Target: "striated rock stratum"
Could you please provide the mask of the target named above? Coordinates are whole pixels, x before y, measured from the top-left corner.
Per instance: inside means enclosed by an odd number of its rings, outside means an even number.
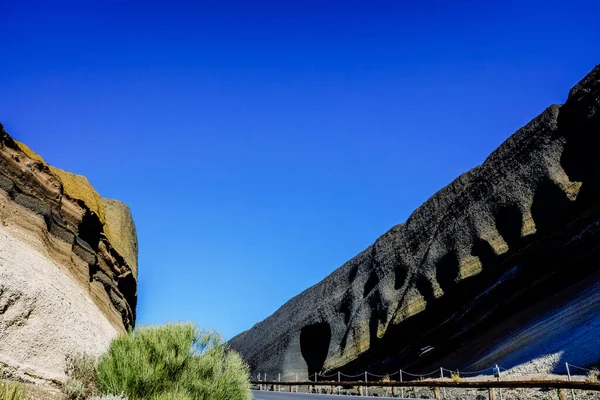
[[[395,226],[362,252],[317,284],[290,300],[270,317],[232,339],[229,344],[244,356],[255,373],[266,373],[272,377],[282,372],[282,379],[304,378],[316,372],[333,373],[340,371],[348,374],[368,370],[374,373],[392,373],[401,369],[425,373],[440,367],[478,370],[498,364],[506,368],[560,372],[566,362],[585,366],[600,363],[600,65],[572,89],[564,105],[553,105],[511,136],[479,166],[463,174],[416,209],[406,222]]]
[[[64,378],[65,355],[80,352],[99,354],[115,335],[134,326],[137,295],[137,238],[134,224],[128,207],[117,201],[102,198],[83,176],[75,175],[48,165],[25,145],[12,139],[0,124],[0,364],[16,375],[31,381],[58,381]]]

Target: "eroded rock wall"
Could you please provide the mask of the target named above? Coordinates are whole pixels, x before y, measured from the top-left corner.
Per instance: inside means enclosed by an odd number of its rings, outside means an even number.
[[[26,146],[13,140],[0,124],[0,363],[17,375],[30,380],[60,380],[64,378],[64,359],[67,354],[81,352],[97,354],[104,350],[114,335],[134,326],[137,297],[137,241],[134,224],[128,207],[118,201],[102,199],[85,178],[49,166]]]
[[[548,370],[559,370],[565,361],[590,365],[600,360],[599,326],[600,302],[597,295],[600,233],[600,159],[596,154],[600,140],[600,66],[596,68],[571,90],[566,104],[551,106],[508,139],[479,166],[461,176],[433,196],[414,212],[405,223],[395,226],[372,245],[317,284],[289,301],[270,317],[232,339],[229,344],[246,358],[254,371],[271,374],[284,373],[284,378],[293,379],[296,373],[303,378],[315,372],[355,371],[392,372],[401,368],[417,371],[427,371],[442,365],[447,368],[485,368],[498,363],[508,368],[533,366]],[[425,355],[420,350],[429,346],[434,348]]]

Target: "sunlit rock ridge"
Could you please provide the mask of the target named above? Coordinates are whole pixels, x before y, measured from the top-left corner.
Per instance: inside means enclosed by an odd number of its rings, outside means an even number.
[[[600,69],[599,65],[571,90],[565,104],[551,106],[510,137],[479,166],[463,174],[416,209],[406,222],[393,227],[373,244],[320,282],[290,300],[271,316],[230,340],[230,345],[250,363],[253,373],[282,374],[282,379],[304,378],[316,372],[356,373],[366,369],[374,373],[392,373],[401,369],[417,372],[427,372],[440,367],[477,370],[498,364],[506,368],[560,372],[566,362],[586,366],[600,362]],[[423,355],[419,353],[428,346],[434,349]]]
[[[25,145],[12,139],[0,124],[0,365],[15,375],[31,381],[58,381],[64,379],[65,355],[83,352],[96,355],[103,351],[114,336],[134,326],[137,297],[137,236],[129,208],[119,201],[102,198],[84,177],[52,167]]]

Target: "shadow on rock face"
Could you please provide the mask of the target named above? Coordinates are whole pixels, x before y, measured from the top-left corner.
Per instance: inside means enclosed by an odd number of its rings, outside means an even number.
[[[327,323],[317,323],[319,324],[310,325],[301,329],[300,339],[301,353],[308,367],[309,376],[315,373],[319,373],[322,369],[327,356],[331,339],[331,326]]]

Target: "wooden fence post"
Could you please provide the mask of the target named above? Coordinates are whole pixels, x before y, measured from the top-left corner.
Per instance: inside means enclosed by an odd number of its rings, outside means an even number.
[[[435,387],[434,390],[434,396],[436,400],[441,400],[441,396],[439,387]]]
[[[489,388],[489,400],[496,400],[496,397],[494,388]]]
[[[402,370],[399,371],[400,378],[400,382],[403,382]],[[400,397],[404,398],[404,387],[401,387],[401,395]]]
[[[558,390],[559,398],[559,400],[566,400],[567,396],[566,395],[565,389],[562,388]]]
[[[568,380],[570,381],[572,380],[571,377],[569,366],[568,362],[565,363],[568,376]],[[575,400],[576,400],[575,393],[573,389],[571,389],[572,399]]]

